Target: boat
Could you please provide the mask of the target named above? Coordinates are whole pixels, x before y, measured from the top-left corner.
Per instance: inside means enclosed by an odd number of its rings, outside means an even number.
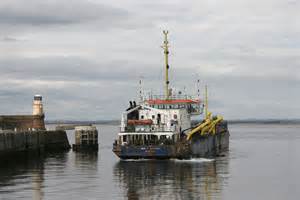
[[[208,110],[208,95],[207,86],[205,86],[205,97],[204,102],[200,99],[200,95],[195,97],[179,92],[175,94],[170,87],[169,76],[169,52],[168,31],[163,31],[164,37],[164,42],[162,46],[164,51],[165,65],[164,95],[150,95],[147,97],[141,97],[140,103],[131,100],[129,106],[122,114],[120,130],[117,135],[117,139],[113,142],[113,152],[121,159],[187,159],[197,157],[209,157],[220,156],[229,149],[229,132],[227,122],[222,116],[214,116]],[[198,116],[203,116],[198,124],[193,123],[193,119]]]

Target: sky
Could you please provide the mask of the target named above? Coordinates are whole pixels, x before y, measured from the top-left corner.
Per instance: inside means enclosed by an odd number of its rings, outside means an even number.
[[[184,0],[168,0],[162,1],[146,0],[19,0],[0,0],[0,114],[31,114],[33,94],[43,95],[46,119],[51,120],[59,119],[78,120],[98,120],[119,119],[122,112],[128,107],[128,101],[136,99],[140,87],[138,83],[141,78],[144,95],[151,93],[163,93],[163,75],[164,65],[162,45],[163,37],[162,30],[169,29],[170,54],[170,85],[176,91],[184,91],[195,96],[197,90],[196,81],[200,80],[201,96],[206,83],[209,89],[209,109],[214,114],[221,114],[227,119],[271,119],[300,118],[300,19],[300,2],[296,0]]]

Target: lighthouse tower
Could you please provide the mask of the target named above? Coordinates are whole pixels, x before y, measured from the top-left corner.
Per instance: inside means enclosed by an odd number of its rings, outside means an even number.
[[[34,96],[33,105],[33,115],[44,115],[43,108],[42,100],[42,96],[40,95],[36,95]]]

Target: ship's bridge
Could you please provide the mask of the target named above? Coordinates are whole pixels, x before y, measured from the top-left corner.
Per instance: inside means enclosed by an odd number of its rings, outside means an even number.
[[[145,104],[148,106],[158,109],[187,109],[188,113],[192,114],[193,115],[197,115],[202,114],[203,109],[203,105],[200,99],[193,98],[192,96],[182,95],[176,95],[170,96],[167,100],[164,95],[158,95],[156,96],[152,96],[148,99],[145,100]]]

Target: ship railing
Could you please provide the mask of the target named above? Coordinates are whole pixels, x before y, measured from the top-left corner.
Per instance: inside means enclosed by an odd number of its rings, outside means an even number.
[[[169,132],[173,132],[173,130],[163,129],[156,129],[142,130],[137,130],[125,129],[125,131],[120,131],[122,134],[122,132],[127,133],[125,132],[131,133],[135,133],[133,132],[138,133],[144,133],[159,132],[167,132],[165,133]]]
[[[178,94],[176,95],[172,95],[168,97],[168,99],[172,100],[181,99],[198,99],[196,98],[191,95],[186,95]],[[166,95],[150,95],[146,98],[145,99],[145,100],[149,100],[162,99],[166,99],[166,97],[167,99]]]
[[[137,129],[134,127],[125,127],[125,129],[120,128],[120,132],[135,132],[139,133],[152,132],[174,132],[174,128],[172,128],[161,126],[153,125],[149,128],[141,129]]]
[[[174,137],[168,138],[160,136],[162,137],[158,138],[158,137],[153,135],[151,138],[146,138],[145,136],[141,136],[137,138],[129,137],[126,138],[126,141],[116,140],[115,141],[113,144],[113,149],[117,149],[119,145],[126,146],[150,146],[154,145],[155,146],[162,145],[166,146],[167,145],[174,145],[175,143],[175,139]]]

